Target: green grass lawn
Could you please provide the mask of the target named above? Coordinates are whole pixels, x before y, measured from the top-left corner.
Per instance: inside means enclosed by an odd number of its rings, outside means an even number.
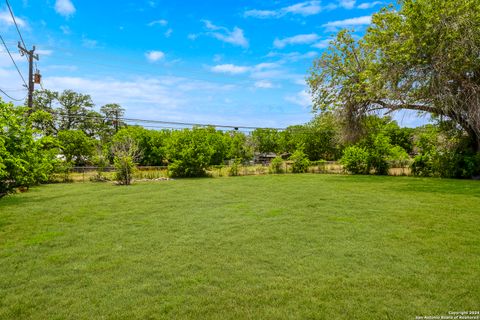
[[[413,319],[418,315],[442,315],[450,311],[480,310],[480,182],[397,177],[306,175],[274,175],[211,179],[192,179],[136,184],[128,188],[98,183],[46,185],[0,200],[0,319],[372,319]]]

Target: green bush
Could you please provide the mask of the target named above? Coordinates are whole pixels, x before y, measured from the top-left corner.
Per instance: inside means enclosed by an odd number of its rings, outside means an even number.
[[[126,155],[118,155],[120,156],[115,156],[114,161],[115,173],[114,177],[118,184],[123,185],[130,185],[133,178],[133,174],[135,173],[136,168],[135,163],[132,156]]]
[[[301,150],[297,150],[291,155],[292,156],[288,159],[292,161],[292,172],[295,173],[303,173],[307,172],[310,164],[310,162],[306,154]]]
[[[269,172],[275,174],[283,173],[282,164],[283,166],[283,160],[280,156],[276,156],[271,162],[269,168]]]
[[[367,174],[370,172],[369,159],[369,154],[364,148],[356,146],[351,146],[344,149],[343,155],[340,161],[346,171],[353,174]]]
[[[427,154],[420,154],[414,157],[411,167],[412,174],[416,176],[428,177],[433,175],[433,165],[432,158],[430,153],[425,153]]]
[[[229,176],[238,176],[239,174],[239,169],[240,163],[241,165],[240,159],[235,159],[231,165],[229,171]]]
[[[49,181],[54,170],[56,161],[55,157],[56,153],[56,141],[52,138],[38,138],[38,132],[33,129],[29,118],[25,117],[26,109],[22,107],[16,107],[9,103],[5,103],[0,100],[0,198],[18,188],[27,189],[32,185]]]
[[[372,145],[369,146],[368,151],[368,167],[375,170],[375,174],[380,175],[387,175],[389,170],[390,166],[388,159],[391,153],[392,146],[388,137],[383,134],[379,134],[374,137]]]
[[[390,154],[388,158],[388,160],[390,163],[392,167],[400,167],[402,168],[406,166],[411,162],[410,157],[406,151],[402,147],[398,146],[395,146],[390,149]]]
[[[132,138],[127,136],[114,142],[112,146],[112,152],[114,156],[114,161],[115,173],[114,177],[118,184],[123,185],[130,185],[133,178],[134,171],[136,170],[136,166],[135,161],[140,157],[140,153],[139,148],[137,142]]]
[[[441,152],[437,150],[433,150],[416,156],[411,166],[412,174],[419,176],[434,176],[446,178],[471,178],[480,174],[480,153],[463,153],[456,151],[441,150]]]

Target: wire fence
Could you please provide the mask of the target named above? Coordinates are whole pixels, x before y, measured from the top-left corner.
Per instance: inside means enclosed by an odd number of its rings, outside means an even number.
[[[293,162],[285,161],[277,172],[273,172],[269,164],[241,164],[236,166],[232,165],[222,165],[210,166],[207,170],[207,175],[213,177],[240,176],[269,175],[267,174],[294,174],[293,169]],[[95,181],[99,176],[100,171],[101,176],[107,180],[113,180],[115,168],[111,166],[106,167],[86,166],[68,168],[64,173],[60,173],[56,176],[58,181],[73,182],[82,182]],[[170,174],[168,166],[138,166],[134,174],[134,180],[162,180],[168,178]],[[308,167],[307,173],[316,174],[345,174],[343,166],[339,163],[334,161],[324,161],[322,162],[314,163]],[[400,167],[390,168],[389,175],[396,176],[407,176],[411,174],[409,166],[398,166]]]

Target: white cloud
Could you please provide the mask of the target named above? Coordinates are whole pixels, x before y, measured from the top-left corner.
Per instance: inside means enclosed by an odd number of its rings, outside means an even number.
[[[269,79],[283,77],[284,73],[284,70],[280,69],[281,65],[277,63],[261,63],[251,66],[242,66],[231,64],[223,64],[214,66],[210,68],[211,71],[217,73],[223,73],[235,75],[244,74],[248,73],[251,78],[264,80]]]
[[[282,9],[283,11],[287,13],[298,14],[304,16],[315,15],[321,12],[321,10],[320,1],[306,1],[308,2],[304,2],[293,5],[287,7]]]
[[[371,21],[372,17],[370,16],[363,16],[359,17],[353,18],[343,20],[333,21],[327,23],[322,26],[331,29],[344,28],[348,27],[357,26],[367,25],[371,24]]]
[[[84,37],[82,40],[82,46],[83,46],[90,49],[97,48],[98,46],[98,42],[97,40],[89,39]]]
[[[65,35],[67,35],[71,34],[71,30],[70,30],[69,26],[65,26],[64,25],[60,26],[60,28]]]
[[[252,9],[254,10],[249,10],[244,13],[245,18],[246,17],[265,18],[272,18],[281,16],[279,11],[269,10],[260,10]]]
[[[174,29],[170,28],[164,33],[165,37],[169,38],[173,32],[173,30]]]
[[[238,46],[246,48],[250,45],[244,34],[243,30],[237,27],[232,30],[227,29],[229,28],[214,25],[211,21],[207,20],[201,20],[205,23],[205,28],[209,30],[207,34],[223,42],[229,43]]]
[[[56,0],[55,5],[55,11],[59,14],[65,17],[68,17],[72,15],[76,12],[76,10],[73,4],[70,0]]]
[[[353,9],[355,7],[356,1],[357,0],[339,0],[339,4],[341,8],[342,7],[346,9]]]
[[[266,57],[273,58],[278,58],[282,59],[279,61],[284,62],[296,62],[300,60],[308,59],[312,59],[318,55],[318,53],[314,51],[310,51],[305,53],[295,52],[284,53],[276,52],[269,52]]]
[[[256,88],[265,89],[269,89],[274,88],[274,87],[273,83],[267,80],[258,80],[260,81],[256,81],[254,85]]]
[[[264,19],[269,18],[279,18],[289,14],[306,16],[315,15],[321,12],[323,8],[321,6],[319,1],[306,1],[292,5],[275,10],[258,10],[254,9],[245,11],[244,16]]]
[[[223,29],[225,30],[226,28],[214,25],[211,21],[207,20],[202,20],[202,21],[205,25],[206,28],[210,30],[219,30]]]
[[[246,39],[244,35],[243,30],[235,26],[233,31],[226,34],[216,33],[213,34],[214,37],[221,41],[246,48],[249,44],[247,39]]]
[[[381,4],[383,3],[380,1],[374,1],[372,2],[368,2],[360,4],[356,7],[359,9],[369,9]]]
[[[169,23],[167,22],[169,21],[163,19],[152,21],[146,25],[150,26],[154,26],[156,25],[165,26]]]
[[[39,49],[38,48],[35,52],[41,56],[49,56],[54,52],[51,50]]]
[[[246,48],[249,44],[248,40],[245,37],[242,29],[236,27],[231,31],[227,28],[220,26],[214,25],[211,21],[207,20],[203,20],[206,29],[210,30],[209,35],[221,41]]]
[[[1,11],[0,14],[0,23],[1,25],[12,26],[14,25],[14,23],[13,19],[8,11]],[[16,16],[15,17],[15,21],[16,21],[18,26],[21,27],[26,27],[27,25],[27,23],[22,19]]]
[[[188,34],[187,38],[190,40],[194,41],[195,40],[200,36],[197,34]]]
[[[218,116],[219,112],[211,103],[206,101],[206,96],[212,95],[216,101],[222,101],[221,105],[224,106],[223,99],[227,97],[231,97],[231,93],[235,86],[181,77],[166,76],[154,77],[129,77],[120,79],[112,77],[98,77],[94,78],[61,76],[61,77],[46,77],[44,86],[55,91],[61,91],[74,88],[76,92],[89,94],[96,105],[100,106],[109,103],[118,103],[124,107],[128,116],[133,118],[154,119],[177,121],[184,121],[188,120],[203,123],[209,122],[226,123],[238,123],[238,121],[224,121]],[[0,86],[3,82],[3,78],[0,78]]]
[[[304,90],[301,91],[294,95],[288,95],[284,97],[284,100],[291,103],[298,105],[304,108],[310,108],[312,104],[312,100],[308,92]]]
[[[162,51],[150,51],[146,53],[145,54],[145,55],[148,61],[151,62],[157,62],[163,59],[164,59],[165,55]]]
[[[217,65],[209,69],[213,72],[218,73],[239,74],[243,74],[249,72],[251,68],[246,66],[239,66],[231,64],[223,64],[221,65]]]
[[[6,49],[2,46],[0,46],[0,68],[13,68],[13,65],[11,60],[7,53]],[[22,57],[18,51],[18,50],[15,51],[11,51],[11,54],[15,61],[16,60],[18,65],[25,63],[26,66],[26,59]]]
[[[332,38],[327,38],[329,39],[324,39],[312,45],[312,46],[316,48],[323,49],[329,47],[331,43],[334,39]]]
[[[317,34],[311,33],[313,34],[302,34],[282,39],[275,39],[274,43],[272,44],[277,48],[283,48],[288,45],[303,44],[307,44],[312,43],[318,40],[319,36]]]

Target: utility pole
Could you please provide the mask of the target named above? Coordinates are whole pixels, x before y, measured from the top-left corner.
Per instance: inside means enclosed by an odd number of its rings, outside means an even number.
[[[28,91],[28,105],[29,111],[27,112],[32,113],[33,103],[34,79],[32,78],[34,77],[33,72],[33,61],[34,59],[38,61],[39,60],[38,55],[38,54],[33,53],[35,52],[35,46],[33,46],[32,50],[28,50],[22,46],[20,42],[19,41],[18,46],[18,47],[22,56],[27,55],[29,64],[29,68]]]

